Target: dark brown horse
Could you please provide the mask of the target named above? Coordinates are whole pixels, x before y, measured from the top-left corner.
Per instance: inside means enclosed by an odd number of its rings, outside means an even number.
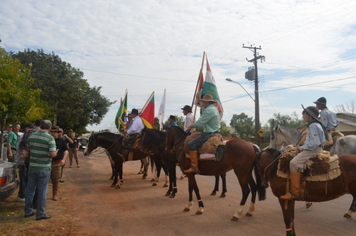
[[[255,150],[252,144],[240,139],[237,139],[230,141],[226,144],[226,148],[222,162],[210,161],[199,162],[200,175],[219,175],[227,172],[233,169],[238,179],[243,192],[243,198],[240,203],[240,207],[231,220],[237,220],[242,213],[245,203],[250,192],[252,193],[251,205],[246,215],[252,215],[254,211],[254,206],[256,195],[257,187],[252,176],[252,171],[254,166]],[[189,185],[189,201],[184,210],[188,212],[191,208],[193,203],[193,189],[195,192],[198,200],[199,210],[195,213],[202,214],[204,210],[204,205],[201,199],[194,174],[187,174]],[[180,147],[173,157],[174,163],[179,163],[182,170],[190,168],[190,159],[185,158],[185,154]],[[141,145],[144,151],[148,151],[149,145],[153,145],[152,140],[154,140],[155,134],[158,131],[150,130],[146,130],[146,132],[142,134],[141,141]],[[175,150],[173,147],[177,148],[179,143],[184,141],[186,135],[184,131],[179,128],[171,127],[168,132],[173,132],[173,130],[181,130],[181,134],[177,136],[177,140],[170,142],[172,140],[167,140],[167,149],[169,148]],[[259,192],[259,197],[266,194],[260,193]],[[266,189],[260,188],[262,192]]]
[[[120,184],[118,184],[118,174],[120,177],[120,182],[122,182],[123,168],[123,162],[128,160],[124,160],[119,154],[121,154],[123,150],[122,143],[123,136],[107,132],[101,133],[92,133],[89,139],[87,147],[84,152],[85,156],[89,155],[93,150],[100,146],[106,149],[107,152],[109,153],[114,164],[114,169],[113,169],[115,173],[113,182],[111,186],[112,187],[120,188]],[[140,160],[145,158],[149,155],[140,151],[134,151],[133,160]]]
[[[345,194],[351,194],[355,199],[356,195],[356,155],[341,155],[339,158],[339,163],[341,171],[341,175],[333,180],[328,181],[310,182],[306,182],[306,186],[304,191],[305,195],[305,201],[318,202],[328,201],[339,197]],[[286,179],[277,177],[277,171],[280,152],[274,149],[268,149],[256,155],[256,164],[258,167],[259,173],[255,173],[261,176],[263,186],[268,188],[268,181],[269,181],[274,195],[278,197],[282,210],[287,231],[286,236],[296,236],[294,222],[294,218],[295,200],[283,200],[279,198],[286,193]]]

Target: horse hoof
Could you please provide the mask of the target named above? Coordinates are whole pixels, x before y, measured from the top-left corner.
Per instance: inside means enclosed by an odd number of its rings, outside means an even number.
[[[312,202],[308,202],[307,204],[306,202],[306,208],[308,209],[312,206]]]
[[[117,185],[113,184],[109,187],[115,187]]]
[[[254,214],[252,214],[248,212],[247,211],[246,216],[252,216]]]
[[[142,176],[142,179],[146,179],[146,176]]]
[[[201,210],[197,210],[196,214],[199,215],[201,215],[203,212]]]
[[[164,184],[163,187],[168,187],[168,185],[166,184]]]
[[[172,194],[168,197],[170,198],[174,198],[176,196]]]
[[[152,186],[157,186],[157,183],[153,183]]]
[[[185,207],[183,211],[187,212],[190,211],[190,208]]]
[[[151,179],[151,182],[155,182],[155,179]]]
[[[238,221],[238,218],[234,216],[231,218],[231,221]]]
[[[116,189],[120,189],[121,188],[120,185],[118,185],[114,188]]]
[[[347,213],[343,216],[346,218],[351,218],[351,215],[348,213]]]
[[[216,192],[214,191],[210,194],[214,196],[215,194],[216,196]]]
[[[185,178],[182,176],[181,175],[180,180],[183,180]]]
[[[223,192],[220,196],[220,198],[225,198],[226,196]]]
[[[171,195],[168,191],[165,195],[166,196],[170,196]]]
[[[109,180],[113,180],[113,176],[112,178],[111,176]]]

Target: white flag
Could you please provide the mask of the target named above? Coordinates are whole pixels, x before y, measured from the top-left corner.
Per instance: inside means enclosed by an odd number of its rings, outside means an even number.
[[[163,129],[162,124],[164,121],[164,115],[166,108],[166,89],[164,89],[164,93],[163,98],[160,105],[158,113],[159,122],[160,126],[160,130],[162,130]]]

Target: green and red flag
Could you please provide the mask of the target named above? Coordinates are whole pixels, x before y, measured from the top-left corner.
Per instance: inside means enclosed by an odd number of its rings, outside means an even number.
[[[116,127],[120,133],[125,127],[125,126],[124,122],[126,121],[128,112],[127,111],[127,91],[126,89],[124,100],[122,101],[117,113],[115,120],[115,123]]]
[[[154,96],[154,92],[153,92],[144,106],[141,111],[141,115],[140,116],[145,126],[150,129],[153,129],[154,125],[155,117],[154,119],[155,113],[155,109]]]

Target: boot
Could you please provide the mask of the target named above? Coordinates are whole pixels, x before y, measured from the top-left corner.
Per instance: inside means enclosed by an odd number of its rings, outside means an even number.
[[[291,191],[288,193],[280,197],[282,199],[287,200],[291,200],[298,199],[299,195],[300,185],[300,173],[298,172],[292,172],[290,173],[291,179]]]
[[[184,170],[184,173],[199,173],[198,162],[198,155],[197,151],[189,151],[190,156],[191,160],[191,166],[188,170]]]
[[[58,201],[58,192],[59,182],[52,182],[53,188],[53,196],[52,200],[57,201]]]

